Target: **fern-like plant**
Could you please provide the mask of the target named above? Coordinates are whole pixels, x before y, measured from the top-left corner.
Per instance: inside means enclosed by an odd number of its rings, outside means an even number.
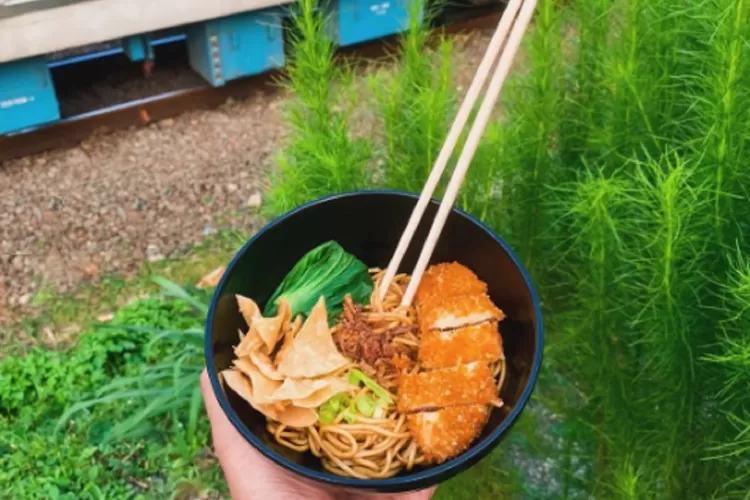
[[[329,20],[323,9],[319,9],[316,0],[298,0],[294,5],[291,28],[289,32],[290,52],[286,68],[288,78],[281,83],[291,94],[291,99],[285,110],[285,118],[290,134],[285,147],[278,157],[278,165],[271,175],[267,208],[268,214],[277,215],[303,203],[330,193],[356,189],[367,185],[368,173],[366,168],[371,156],[370,142],[364,138],[352,139],[348,126],[354,103],[351,83],[353,74],[346,61],[334,61],[336,46],[328,31]]]

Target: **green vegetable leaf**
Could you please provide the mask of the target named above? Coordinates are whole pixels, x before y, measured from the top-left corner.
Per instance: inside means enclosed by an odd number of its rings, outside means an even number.
[[[351,369],[349,373],[349,383],[353,385],[358,385],[361,383],[374,392],[376,396],[388,404],[392,403],[392,398],[390,393],[379,385],[371,378],[358,369]]]
[[[343,300],[346,294],[351,294],[354,303],[367,303],[373,290],[373,283],[366,264],[347,252],[336,241],[328,241],[305,254],[286,276],[267,303],[264,312],[264,317],[274,316],[277,312],[279,299],[284,297],[289,303],[293,317],[299,314],[306,316],[319,300],[321,296],[325,297],[329,318],[333,319],[341,313]]]

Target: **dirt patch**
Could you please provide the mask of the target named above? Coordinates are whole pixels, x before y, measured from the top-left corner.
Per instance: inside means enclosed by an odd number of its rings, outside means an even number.
[[[243,102],[230,102],[216,110],[191,113],[144,128],[123,131],[89,138],[78,147],[12,161],[0,166],[0,286],[5,292],[5,304],[13,307],[26,305],[41,285],[65,293],[83,281],[94,281],[106,273],[133,273],[144,263],[178,255],[219,229],[248,229],[253,225],[258,206],[258,193],[264,189],[265,174],[283,134],[277,111],[279,97],[260,96]]]

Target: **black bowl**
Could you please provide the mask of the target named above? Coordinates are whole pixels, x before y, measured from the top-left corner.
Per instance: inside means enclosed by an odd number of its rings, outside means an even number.
[[[387,266],[417,199],[413,194],[388,191],[367,191],[334,195],[302,206],[272,221],[250,239],[231,261],[213,296],[206,325],[205,351],[208,374],[221,407],[240,434],[254,447],[277,464],[303,477],[332,485],[383,492],[399,492],[426,488],[444,481],[476,463],[494,448],[520,415],[532,392],[541,365],[543,336],[540,305],[529,276],[507,244],[484,224],[455,208],[447,221],[433,256],[432,262],[457,261],[471,268],[488,286],[490,297],[507,315],[501,325],[508,368],[508,377],[501,395],[506,406],[494,410],[482,434],[465,453],[440,465],[416,469],[388,479],[362,480],[338,476],[327,472],[311,453],[298,453],[278,445],[266,430],[264,417],[231,390],[224,392],[217,377],[218,372],[231,366],[234,346],[239,342],[238,330],[248,328],[237,309],[235,293],[254,299],[261,308],[290,269],[309,250],[328,240],[335,240],[369,266]],[[429,204],[409,251],[404,258],[402,270],[411,273],[439,204],[434,201]]]

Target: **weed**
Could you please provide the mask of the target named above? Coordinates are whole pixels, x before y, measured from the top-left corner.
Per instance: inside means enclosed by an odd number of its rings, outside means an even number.
[[[117,401],[127,401],[131,403],[131,415],[113,425],[107,432],[104,442],[112,438],[117,440],[141,436],[150,432],[150,424],[158,417],[167,416],[178,429],[186,424],[185,439],[191,442],[195,439],[195,432],[202,400],[197,379],[202,369],[203,330],[196,320],[207,313],[208,296],[202,291],[194,289],[191,293],[169,280],[158,277],[157,281],[168,296],[176,297],[194,310],[180,312],[185,318],[193,319],[191,328],[171,328],[171,324],[177,326],[179,322],[173,321],[162,326],[154,319],[148,318],[143,326],[138,320],[128,324],[116,323],[111,329],[115,331],[125,331],[132,335],[138,335],[143,354],[149,361],[158,360],[147,364],[137,373],[123,374],[93,391],[93,398],[80,400],[66,409],[56,424],[57,430],[67,425],[78,412]],[[105,328],[101,334],[108,332],[111,328]],[[135,366],[145,363],[130,363]]]
[[[271,185],[266,212],[273,214],[279,214],[305,202],[329,193],[362,187],[367,184],[366,165],[370,158],[370,143],[366,139],[350,139],[348,124],[354,103],[350,91],[352,74],[343,63],[334,65],[334,42],[328,33],[325,15],[317,9],[315,0],[298,0],[290,37],[291,53],[286,68],[289,78],[281,84],[293,92],[293,97],[286,110],[285,117],[290,130],[291,137],[279,157],[278,167],[271,177]]]
[[[740,332],[736,286],[747,251],[742,229],[747,224],[747,146],[750,20],[747,2],[713,0],[708,2],[579,0],[562,21],[571,25],[577,34],[572,54],[554,38],[558,28],[549,23],[552,4],[541,4],[529,44],[547,56],[531,59],[532,66],[515,87],[504,131],[493,132],[507,162],[499,196],[510,222],[493,221],[496,227],[508,232],[538,281],[547,316],[553,325],[547,362],[581,391],[583,404],[548,400],[570,426],[579,420],[597,433],[592,473],[579,487],[598,497],[707,498],[747,490],[746,459],[713,451],[743,450],[745,416],[737,383],[749,384],[750,376],[742,364],[746,334]]]
[[[452,115],[455,93],[451,85],[451,63],[452,43],[442,37],[435,52],[429,46],[429,33],[426,29],[435,13],[435,5],[426,8],[421,0],[409,2],[409,25],[401,40],[396,62],[388,72],[373,80],[371,86],[378,102],[383,132],[381,148],[383,158],[385,183],[391,188],[419,192],[433,166],[449,128]]]
[[[15,498],[149,498],[166,496],[188,478],[200,492],[221,489],[221,479],[214,463],[208,466],[193,461],[201,452],[208,438],[206,421],[197,417],[200,399],[191,396],[197,386],[197,376],[191,379],[186,363],[178,363],[190,344],[188,334],[202,323],[202,317],[186,302],[153,297],[133,304],[119,311],[109,326],[84,332],[78,342],[67,351],[52,351],[35,348],[23,358],[9,358],[0,363],[0,477],[5,495]],[[163,396],[166,392],[189,405],[177,415],[151,414],[149,420],[137,420],[145,408],[169,407]],[[122,397],[129,381],[142,388],[148,383],[147,391],[162,387],[156,399],[144,402],[134,390],[128,397]],[[187,397],[165,385],[154,376],[162,372],[170,384],[177,377],[187,377],[183,384],[189,387]],[[150,337],[146,333],[154,330],[187,332],[179,337],[179,344]],[[100,396],[100,405],[80,403],[96,396]],[[205,300],[205,293],[192,291],[197,300]],[[198,370],[201,366],[200,348],[196,348]],[[132,438],[136,434],[147,439],[139,441]],[[66,407],[78,411],[64,413]],[[56,433],[55,422],[62,424]],[[117,443],[107,438],[119,437]],[[161,372],[166,363],[170,368]]]

